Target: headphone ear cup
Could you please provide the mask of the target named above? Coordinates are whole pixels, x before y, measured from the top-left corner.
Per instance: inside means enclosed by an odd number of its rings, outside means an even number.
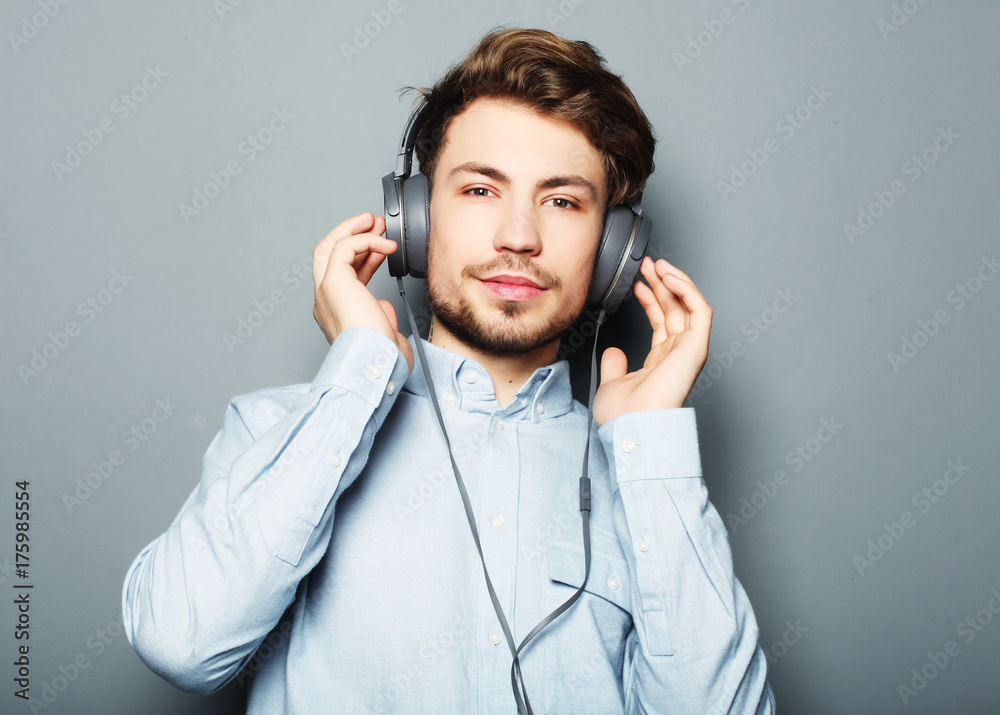
[[[400,211],[400,191],[402,180],[397,181],[392,172],[382,177],[383,198],[384,206],[384,217],[386,224],[385,237],[397,244],[397,249],[388,255],[387,258],[390,275],[394,277],[406,275],[405,250],[405,244],[403,234],[403,218]]]
[[[638,272],[639,266],[647,248],[651,232],[651,222],[647,216],[638,214],[626,206],[618,206],[607,212],[602,236],[595,259],[595,268],[587,300],[589,306],[603,307],[608,313],[614,312],[630,290]]]
[[[402,212],[404,219],[406,258],[408,274],[416,278],[424,279],[426,275],[428,241],[429,237],[429,186],[426,176],[421,173],[416,173],[407,178],[404,183]]]

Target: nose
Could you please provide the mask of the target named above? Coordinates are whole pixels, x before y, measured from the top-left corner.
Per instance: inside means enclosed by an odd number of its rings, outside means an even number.
[[[534,206],[519,204],[509,206],[495,234],[494,241],[494,246],[497,251],[509,251],[520,254],[535,255],[541,250],[541,238]]]

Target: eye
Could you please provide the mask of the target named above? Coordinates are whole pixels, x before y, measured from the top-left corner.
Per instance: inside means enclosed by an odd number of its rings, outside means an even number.
[[[555,197],[550,200],[556,208],[565,209],[575,208],[579,208],[577,204],[564,197]]]
[[[464,192],[478,197],[486,197],[492,193],[491,190],[485,187],[474,187]]]

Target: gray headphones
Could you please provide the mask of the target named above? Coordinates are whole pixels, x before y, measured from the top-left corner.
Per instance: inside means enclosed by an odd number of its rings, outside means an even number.
[[[419,172],[411,175],[412,156],[419,128],[417,119],[425,104],[421,103],[412,113],[403,132],[398,151],[395,170],[382,178],[386,227],[386,237],[400,247],[387,256],[390,275],[399,277],[407,275],[425,279],[429,225],[429,188],[427,177]],[[593,278],[587,298],[587,306],[603,307],[608,313],[613,313],[631,288],[648,245],[652,227],[651,221],[641,209],[641,196],[631,204],[614,207],[607,212],[597,253]]]

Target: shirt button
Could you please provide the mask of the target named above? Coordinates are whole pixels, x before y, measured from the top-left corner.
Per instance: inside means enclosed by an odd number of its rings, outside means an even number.
[[[536,407],[536,412],[539,414],[543,414],[544,410],[544,406],[543,403],[539,402]]]
[[[638,548],[641,552],[645,552],[649,549],[649,544],[647,540],[643,539],[638,543]]]
[[[505,425],[504,421],[500,418],[498,418],[496,422],[496,426],[498,430],[503,430],[505,429]]]
[[[632,440],[625,440],[622,445],[623,450],[627,453],[632,453],[636,447],[636,443]]]
[[[342,459],[338,453],[334,455],[330,462],[330,465],[335,468],[339,467],[342,463]]]
[[[454,394],[449,392],[446,396],[445,400],[447,404],[453,404],[455,400],[455,396]]]
[[[468,372],[465,376],[466,381],[471,384],[477,382],[479,375],[475,372]]]
[[[502,528],[504,524],[504,518],[500,515],[494,515],[491,520],[491,524],[494,528],[498,530]]]
[[[386,387],[385,392],[390,395],[394,392],[395,386],[395,382],[391,380],[387,383]]]
[[[613,575],[607,579],[607,585],[612,591],[616,591],[619,587],[619,582]]]
[[[489,639],[490,643],[494,645],[498,645],[502,640],[501,634],[497,631],[492,631],[489,635]]]
[[[370,379],[374,380],[379,378],[381,374],[381,370],[376,366],[372,365],[367,367],[367,374]]]

